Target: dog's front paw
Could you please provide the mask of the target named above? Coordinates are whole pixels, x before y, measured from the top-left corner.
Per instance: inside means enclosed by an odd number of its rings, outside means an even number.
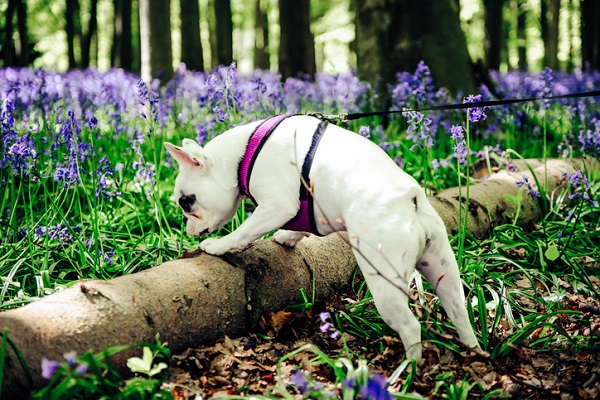
[[[227,241],[222,238],[208,238],[201,242],[199,247],[204,251],[209,254],[218,256],[222,255],[233,248]]]
[[[285,230],[279,230],[273,236],[276,242],[282,245],[291,247],[295,245],[307,235],[302,232],[293,231]]]

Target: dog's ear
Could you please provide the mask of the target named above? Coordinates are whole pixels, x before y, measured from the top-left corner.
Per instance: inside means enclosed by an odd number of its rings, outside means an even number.
[[[203,150],[200,146],[196,144],[197,148],[193,150],[189,148],[189,144],[184,139],[184,148],[172,144],[168,142],[163,142],[167,150],[171,155],[179,164],[181,168],[199,168],[202,172],[206,172],[208,165],[208,158],[203,154]],[[194,143],[196,142],[190,141],[188,141]]]

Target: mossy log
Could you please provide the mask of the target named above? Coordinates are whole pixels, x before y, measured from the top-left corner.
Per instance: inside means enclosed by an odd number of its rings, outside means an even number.
[[[10,345],[7,352],[4,371],[3,398],[22,398],[45,383],[41,374],[41,358],[60,360],[65,352],[76,351],[79,355],[89,350],[97,352],[112,346],[154,342],[156,334],[176,353],[198,344],[210,342],[225,335],[238,336],[252,330],[261,314],[270,310],[278,310],[301,302],[299,288],[312,294],[314,277],[316,299],[322,299],[349,281],[356,265],[345,234],[338,233],[322,238],[310,237],[302,241],[293,249],[283,247],[271,240],[258,241],[243,251],[232,251],[221,257],[191,252],[187,256],[138,273],[104,281],[81,281],[67,289],[20,308],[0,313],[0,332],[6,332],[22,353],[31,373],[27,375]],[[500,172],[481,183],[471,186],[468,210],[468,230],[481,239],[496,225],[513,221],[517,205],[507,200],[505,194],[516,196],[518,189],[515,182],[526,176],[534,183],[531,171],[515,173]],[[465,198],[465,192],[456,188],[444,191],[429,199],[442,216],[450,232],[456,231],[458,224],[459,193]],[[545,173],[543,165],[535,168],[534,173],[541,183],[547,174],[548,192],[552,194],[564,183],[563,173],[575,172],[572,164],[565,161],[551,160]],[[541,218],[535,199],[524,194],[517,224],[528,227]],[[132,352],[125,352],[113,358],[114,366],[122,368]]]

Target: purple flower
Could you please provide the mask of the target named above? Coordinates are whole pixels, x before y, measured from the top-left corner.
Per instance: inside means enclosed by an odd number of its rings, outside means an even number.
[[[292,374],[290,378],[290,382],[299,390],[301,394],[304,394],[308,392],[309,383],[308,380],[304,374],[299,370],[295,370]]]
[[[464,128],[460,125],[454,125],[450,128],[451,138],[457,141],[456,145],[453,147],[454,153],[453,157],[457,159],[461,165],[466,165],[466,158],[468,154],[468,150],[467,148],[466,141],[464,138]]]
[[[531,196],[535,198],[539,198],[540,194],[533,186],[529,181],[528,177],[526,176],[522,176],[523,181],[516,181],[515,183],[518,188],[526,187],[526,194]]]
[[[68,362],[67,363],[71,368],[75,366],[76,364],[76,351],[73,350],[73,351],[68,352],[63,354],[64,359]]]
[[[362,136],[368,138],[370,137],[370,130],[369,126],[361,126],[358,133]]]
[[[321,312],[319,315],[319,317],[322,322],[327,322],[325,321],[331,317],[331,315],[330,313],[325,311],[326,312]]]
[[[563,176],[567,178],[567,182],[575,191],[569,195],[569,199],[577,199],[582,197],[593,207],[597,207],[597,202],[590,198],[590,191],[591,187],[586,175],[580,170],[578,170],[572,174],[564,173]]]
[[[487,118],[487,117],[484,111],[490,107],[486,106],[482,108],[480,107],[468,108],[468,114],[469,119],[472,123],[476,123]],[[462,103],[472,103],[481,101],[482,97],[481,95],[469,95]]]
[[[366,400],[390,400],[394,398],[387,389],[387,383],[385,378],[381,374],[375,373],[370,376],[365,386],[362,387],[360,391],[361,396]]]
[[[409,125],[407,129],[407,139],[411,140],[417,144],[423,145],[424,150],[433,146],[433,142],[431,126],[432,120],[424,116],[421,112],[415,111],[407,111],[402,113],[406,118]]]
[[[41,365],[42,370],[41,375],[43,378],[48,380],[52,378],[56,372],[60,369],[61,365],[59,362],[53,360],[49,360],[45,358],[42,358]]]
[[[331,338],[335,340],[339,339],[340,333],[329,320],[331,318],[331,314],[328,312],[322,312],[318,315],[322,323],[319,328],[322,333],[329,333],[330,338]]]

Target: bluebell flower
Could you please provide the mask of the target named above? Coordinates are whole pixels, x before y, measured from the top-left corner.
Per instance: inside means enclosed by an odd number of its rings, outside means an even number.
[[[366,385],[362,387],[360,391],[360,395],[366,400],[391,400],[394,398],[391,394],[387,389],[387,383],[385,377],[377,373],[373,373],[369,378]]]
[[[42,358],[41,365],[42,370],[41,375],[43,378],[48,380],[52,378],[59,369],[60,369],[61,365],[59,362],[45,358]]]
[[[402,113],[406,118],[409,125],[407,129],[407,139],[412,140],[416,145],[420,145],[425,149],[429,148],[433,146],[433,134],[431,128],[432,120],[426,117],[420,111],[406,111]]]
[[[328,312],[322,312],[318,315],[322,323],[319,328],[322,333],[329,333],[330,338],[331,338],[335,340],[339,339],[340,333],[329,320],[331,318],[331,314]]]
[[[74,367],[76,364],[76,356],[77,354],[75,350],[68,352],[63,354],[64,359],[66,360],[69,367]]]
[[[369,138],[370,136],[370,130],[369,126],[361,126],[358,133],[362,136],[366,138]]]
[[[482,107],[476,107],[468,109],[468,118],[472,123],[476,123],[487,118],[486,113],[485,115],[485,110],[489,109],[489,106]],[[483,95],[469,95],[462,103],[472,103],[481,101]]]
[[[539,198],[540,194],[533,186],[528,177],[524,175],[522,177],[522,181],[516,181],[515,183],[518,188],[520,188],[525,187],[527,196],[528,195],[530,195],[535,198]]]
[[[468,151],[465,138],[464,137],[464,128],[460,125],[454,125],[450,128],[451,138],[456,141],[456,145],[453,147],[454,153],[453,158],[458,159],[460,165],[466,165],[466,158],[468,154]]]
[[[299,390],[301,394],[304,394],[308,392],[309,382],[305,375],[303,374],[301,370],[295,370],[292,374],[290,378],[290,382]]]

